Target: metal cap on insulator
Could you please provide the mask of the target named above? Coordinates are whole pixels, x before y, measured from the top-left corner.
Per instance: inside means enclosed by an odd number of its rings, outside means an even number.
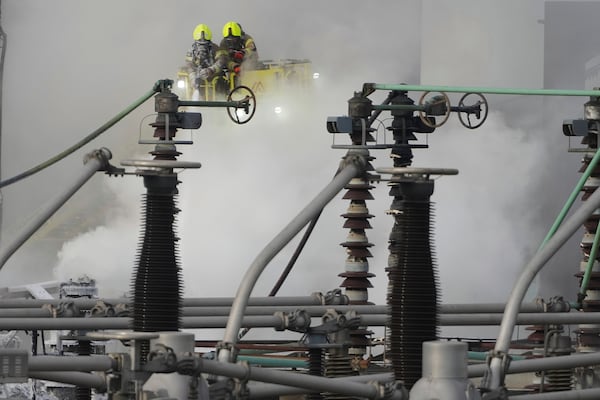
[[[434,191],[434,180],[424,180],[422,181],[409,181],[400,183],[398,187],[402,195],[404,200],[412,201],[419,200],[429,200]]]
[[[368,98],[361,95],[361,92],[354,92],[354,96],[348,100],[348,113],[349,117],[354,118],[367,118],[370,116],[372,109],[372,101]]]
[[[169,91],[167,92],[161,92],[155,96],[155,111],[158,113],[176,113],[179,105],[179,100],[177,95]]]
[[[395,97],[391,101],[391,105],[414,105],[414,100],[407,96],[407,92],[401,91],[397,91]],[[397,117],[405,117],[414,115],[412,110],[392,109],[390,112],[392,116]]]

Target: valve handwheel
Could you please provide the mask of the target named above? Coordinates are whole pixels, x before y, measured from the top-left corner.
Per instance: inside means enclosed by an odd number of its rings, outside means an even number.
[[[488,103],[486,99],[482,94],[478,93],[465,93],[461,98],[459,102],[459,109],[468,108],[477,108],[477,111],[471,112],[466,111],[466,121],[462,115],[463,111],[459,111],[458,114],[459,119],[462,125],[469,129],[475,129],[481,126],[485,121],[487,117],[488,113]],[[465,100],[471,95],[479,97],[481,100],[476,101],[473,105],[469,106],[465,104]],[[476,123],[471,122],[471,114],[475,114],[475,119]]]
[[[441,126],[448,120],[451,110],[451,105],[447,94],[439,91],[440,95],[435,96],[425,102],[427,95],[431,92],[427,91],[422,94],[418,103],[419,106],[427,106],[430,110],[439,107],[444,107],[443,113],[433,115],[442,115],[441,122],[437,123],[433,122],[433,123],[428,119],[426,110],[418,110],[419,117],[423,123],[427,126],[431,128],[436,128]]]
[[[227,100],[229,102],[234,102],[238,103],[238,106],[231,106],[227,107],[227,112],[230,119],[235,123],[240,124],[244,124],[251,120],[256,110],[256,98],[251,89],[245,86],[238,86],[229,93]]]

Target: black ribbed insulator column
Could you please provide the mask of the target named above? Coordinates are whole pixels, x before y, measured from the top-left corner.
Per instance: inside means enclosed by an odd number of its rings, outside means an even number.
[[[325,376],[330,378],[354,376],[359,374],[352,368],[352,356],[344,353],[343,351],[339,353],[331,350],[327,355],[325,362]],[[340,400],[359,399],[356,397],[350,397],[346,395],[342,395],[331,393],[324,393],[322,398],[329,400]]]
[[[91,341],[87,340],[79,339],[77,345],[77,354],[80,356],[90,356],[92,352],[92,346]],[[76,400],[90,400],[92,397],[92,392],[90,388],[82,387],[77,386],[75,390],[75,396]]]
[[[395,220],[389,240],[389,248],[390,252],[387,271],[389,280],[387,299],[389,310],[389,340],[388,347],[396,379],[403,381],[409,390],[422,375],[422,345],[424,341],[436,340],[438,331],[438,286],[431,241],[431,208],[430,197],[433,192],[433,180],[423,180],[421,181],[404,181],[392,183],[390,193],[394,198],[390,212]]]
[[[143,332],[178,331],[180,327],[181,294],[180,273],[176,243],[178,239],[174,234],[175,216],[178,212],[175,203],[176,186],[178,182],[175,174],[169,175],[149,175],[144,177],[144,183],[147,189],[144,209],[144,230],[138,252],[138,261],[132,284],[133,298],[133,330]]]
[[[315,376],[324,376],[324,349],[321,347],[311,347],[308,352],[309,374]],[[306,400],[322,400],[323,398],[322,393],[311,393],[306,396]]]

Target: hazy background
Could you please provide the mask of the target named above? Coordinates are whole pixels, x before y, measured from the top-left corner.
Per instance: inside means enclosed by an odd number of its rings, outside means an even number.
[[[198,23],[208,24],[219,41],[222,25],[233,19],[255,38],[261,59],[307,58],[320,76],[311,95],[281,100],[294,106],[277,117],[259,102],[256,119],[237,127],[225,117],[225,110],[206,109],[202,129],[192,133],[194,146],[179,146],[183,159],[202,162],[202,169],[181,172],[178,225],[185,292],[187,296],[233,296],[245,270],[260,251],[331,178],[344,151],[330,149],[332,139],[324,127],[327,116],[347,114],[347,100],[366,82],[543,88],[545,56],[556,51],[544,38],[545,1],[381,1],[329,0],[325,2],[281,0],[231,1],[225,4],[190,1],[145,1],[3,0],[1,23],[8,37],[4,76],[1,170],[3,180],[40,163],[81,139],[149,90],[157,79],[175,78]],[[438,179],[434,195],[436,222],[435,246],[444,302],[504,302],[519,271],[534,253],[577,180],[580,155],[568,153],[568,142],[559,129],[563,119],[580,117],[585,99],[572,98],[550,105],[544,99],[489,96],[491,113],[485,125],[476,131],[464,130],[455,117],[427,138],[430,149],[415,151],[414,166],[458,168],[460,175]],[[110,178],[98,173],[38,235],[9,261],[0,274],[2,286],[89,275],[99,280],[102,296],[120,295],[129,289],[140,231],[140,209],[143,184],[139,177]],[[3,238],[7,238],[78,173],[85,153],[103,146],[111,149],[115,166],[123,159],[144,157],[151,147],[136,144],[141,130],[147,131],[154,108],[152,99],[112,129],[68,159],[27,180],[3,189]],[[348,202],[336,200],[325,212],[306,249],[280,295],[301,295],[338,288],[345,262],[343,218]],[[377,274],[369,299],[383,305],[386,292],[387,239],[393,221],[384,212],[392,201],[383,182],[372,191],[376,199],[368,203],[374,229],[366,233],[374,244],[371,271]],[[576,240],[537,282],[544,297],[560,294],[575,299],[580,255]],[[293,249],[288,249],[268,267],[253,295],[267,295]],[[374,151],[374,166],[391,166],[388,151]],[[556,21],[556,31],[570,32],[577,19]],[[584,89],[583,77],[578,86],[575,82],[564,88]],[[376,102],[386,93],[373,95]]]

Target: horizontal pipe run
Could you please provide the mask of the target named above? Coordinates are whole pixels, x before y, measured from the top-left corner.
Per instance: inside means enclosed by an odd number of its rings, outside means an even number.
[[[518,314],[516,322],[519,325],[554,324],[600,324],[600,312],[595,312],[591,313],[585,312],[566,312],[564,313],[534,313]],[[440,325],[445,326],[476,326],[499,325],[502,320],[503,314],[443,314],[439,316]]]
[[[183,100],[178,101],[178,105],[184,107],[188,106],[193,107],[193,106],[198,107],[229,107],[240,108],[244,106],[237,101],[199,101]]]
[[[100,317],[97,318],[0,318],[0,330],[67,330],[82,329],[86,330],[105,329],[114,329],[125,330],[129,329],[130,317]],[[225,327],[228,317],[224,316],[218,317],[187,317],[183,318],[183,328],[221,328]],[[282,322],[281,318],[274,316],[251,316],[242,318],[242,327],[257,328],[277,328],[281,327]]]
[[[594,388],[590,389],[587,389],[564,391],[537,393],[509,396],[509,399],[518,400],[596,400],[600,398],[600,388]]]
[[[118,329],[125,330],[129,329],[129,317],[55,318],[16,318],[0,318],[0,330],[53,330],[84,329],[88,330],[99,329]],[[568,313],[533,313],[519,314],[517,318],[517,325],[554,324],[600,324],[600,312],[570,312]],[[443,314],[439,316],[439,326],[480,326],[499,325],[502,319],[502,314]],[[224,328],[228,320],[228,316],[199,316],[193,317],[187,316],[182,318],[182,328],[190,329],[213,328]],[[282,320],[279,316],[271,315],[252,315],[244,317],[241,323],[243,328],[282,328]],[[381,314],[368,314],[366,315],[359,315],[361,326],[385,326],[388,322],[389,316]]]
[[[16,308],[0,309],[0,318],[31,318],[54,317],[53,313],[51,309],[46,307],[42,308]]]
[[[254,315],[271,315],[277,312],[287,312],[289,313],[301,310],[305,312],[312,317],[319,317],[325,314],[329,310],[333,308],[339,312],[355,311],[356,313],[364,315],[379,314],[386,314],[388,310],[388,306],[384,305],[341,305],[337,306],[305,305],[283,306],[271,305],[273,306],[250,306],[246,308],[245,315],[249,316]],[[53,317],[53,310],[49,307],[38,306],[29,308],[0,308],[0,318],[10,318]],[[484,305],[463,305],[453,305],[441,306],[441,314],[467,314],[494,313],[498,314],[503,312],[502,305]],[[230,312],[230,306],[214,306],[208,307],[189,306],[182,308],[182,315],[186,317],[227,316]],[[522,308],[521,313],[532,313],[541,312],[533,303]],[[81,311],[87,308],[76,305]],[[92,308],[93,304],[81,303]],[[58,317],[62,317],[59,312]]]
[[[505,303],[471,303],[473,304],[465,303],[450,303],[440,305],[440,312],[444,314],[453,314],[496,313],[503,313],[506,305]],[[535,302],[531,302],[527,303],[521,303],[520,313],[530,313],[543,312],[544,308],[543,304]]]
[[[529,359],[512,361],[509,365],[508,372],[513,374],[519,373],[566,369],[600,364],[600,352],[592,353],[579,353],[571,355]],[[489,367],[487,364],[468,365],[468,375],[470,378],[477,377],[482,377]]]
[[[95,355],[93,356],[30,356],[28,362],[29,371],[107,371],[117,367],[117,361],[109,356]]]
[[[66,372],[44,371],[29,372],[29,378],[49,381],[67,384],[94,389],[101,393],[106,392],[107,387],[105,377],[96,374],[83,372]]]
[[[600,96],[600,90],[580,90],[558,89],[534,89],[512,88],[475,87],[446,86],[434,85],[415,85],[393,84],[386,84],[366,83],[365,86],[370,87],[376,90],[389,90],[408,91],[431,92],[447,92],[470,93],[495,94],[516,95],[558,96]]]
[[[63,303],[72,303],[82,309],[92,309],[99,301],[114,306],[120,304],[131,304],[131,299],[127,298],[107,298],[91,299],[83,298],[61,299],[12,299],[0,299],[0,309],[5,308],[33,308],[40,307],[47,304],[57,306]],[[321,305],[322,301],[317,294],[312,296],[268,297],[253,297],[249,299],[249,306],[292,306]],[[217,297],[213,298],[193,298],[183,299],[183,307],[206,307],[225,306],[229,307],[233,302],[233,297]]]
[[[270,398],[278,397],[288,395],[297,395],[302,394],[313,393],[316,391],[306,388],[300,388],[268,383],[260,383],[252,382],[248,384],[249,398],[253,399]],[[333,381],[340,382],[368,382],[372,381],[385,382],[395,381],[394,375],[390,373],[383,373],[381,374],[370,374],[333,378],[329,378]]]
[[[203,372],[220,376],[242,379],[246,379],[258,381],[302,388],[320,392],[327,392],[340,394],[355,397],[364,397],[374,399],[380,397],[379,392],[376,386],[362,383],[345,381],[341,382],[328,378],[323,377],[276,370],[239,364],[202,359],[201,368]]]
[[[274,357],[262,356],[242,355],[238,355],[237,359],[240,361],[245,361],[250,364],[264,367],[287,368],[305,369],[308,368],[308,362],[306,359],[302,359],[291,357]]]
[[[319,317],[323,315],[332,308],[339,312],[355,311],[356,313],[365,315],[370,314],[387,314],[389,307],[386,305],[364,305],[314,306],[309,305],[307,306],[250,306],[246,308],[245,315],[263,315],[272,314],[276,312],[293,312],[299,310],[303,310],[313,317]],[[468,314],[491,313],[501,314],[504,310],[504,304],[450,304],[439,307],[442,314]],[[230,308],[226,306],[218,306],[214,307],[185,307],[181,310],[184,316],[213,316],[228,315]],[[529,303],[522,306],[521,313],[542,313],[543,307],[534,303]]]

